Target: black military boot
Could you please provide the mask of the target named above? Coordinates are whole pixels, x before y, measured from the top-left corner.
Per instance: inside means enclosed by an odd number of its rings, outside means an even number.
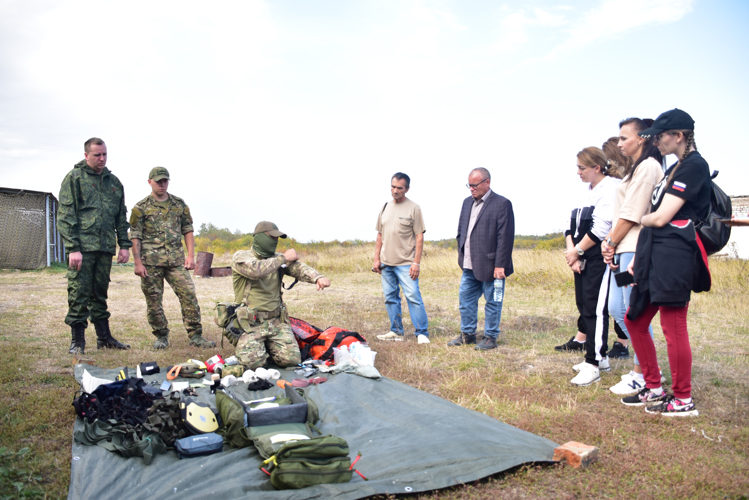
[[[83,355],[85,348],[85,333],[86,325],[82,323],[77,323],[71,326],[71,337],[72,335],[71,344],[69,350],[69,354],[78,355]]]
[[[130,349],[130,345],[119,342],[112,335],[109,326],[108,318],[94,324],[97,336],[97,349],[106,348],[112,348],[125,350],[126,349]]]

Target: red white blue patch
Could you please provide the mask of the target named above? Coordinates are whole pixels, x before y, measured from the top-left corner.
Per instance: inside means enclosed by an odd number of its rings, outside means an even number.
[[[681,192],[684,192],[687,186],[685,183],[677,181],[674,181],[672,188]]]

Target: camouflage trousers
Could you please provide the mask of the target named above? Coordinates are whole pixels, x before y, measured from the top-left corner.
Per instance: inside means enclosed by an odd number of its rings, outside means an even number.
[[[277,318],[258,323],[240,336],[238,340],[235,354],[242,365],[252,370],[265,365],[270,356],[271,361],[280,367],[294,366],[301,362],[300,351],[295,336],[290,326]]]
[[[107,308],[108,289],[113,255],[106,252],[83,252],[81,270],[68,269],[67,275],[68,285],[68,302],[69,308],[64,322],[71,326],[78,323],[83,323],[86,327],[88,318],[93,323],[108,319],[110,315]]]
[[[141,279],[141,288],[145,296],[147,308],[147,318],[155,336],[168,333],[168,323],[163,310],[162,304],[165,280],[171,287],[180,301],[183,322],[190,338],[196,334],[202,334],[202,328],[200,310],[193,282],[189,273],[183,266],[176,267],[146,266],[147,277]]]

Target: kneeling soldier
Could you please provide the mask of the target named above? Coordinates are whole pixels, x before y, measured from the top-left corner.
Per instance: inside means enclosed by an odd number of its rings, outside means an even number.
[[[251,249],[236,252],[233,257],[232,268],[233,285],[236,303],[245,302],[250,311],[250,328],[233,341],[236,346],[236,355],[241,364],[250,369],[255,369],[264,365],[269,358],[280,367],[292,366],[300,363],[300,351],[293,332],[288,322],[288,317],[281,295],[281,284],[284,275],[289,275],[298,280],[317,285],[318,291],[330,286],[330,280],[307,265],[298,261],[298,253],[293,249],[286,250],[283,254],[275,252],[279,238],[287,238],[272,222],[260,222],[255,228],[253,243]]]
[[[168,348],[168,323],[162,307],[162,302],[165,278],[180,300],[183,321],[190,339],[190,346],[210,348],[216,344],[203,338],[200,310],[193,282],[188,271],[195,268],[193,226],[189,208],[182,199],[167,193],[169,182],[169,173],[164,167],[155,167],[150,172],[148,182],[152,189],[152,193],[133,207],[130,222],[132,229],[130,235],[133,245],[133,254],[135,265],[135,274],[141,277],[141,287],[146,299],[148,320],[156,338],[154,349]],[[182,244],[183,235],[188,252],[186,259]]]

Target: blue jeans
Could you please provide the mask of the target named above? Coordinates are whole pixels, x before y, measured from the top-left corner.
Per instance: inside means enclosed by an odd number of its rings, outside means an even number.
[[[623,320],[630,303],[630,297],[632,290],[631,286],[618,287],[615,280],[612,275],[610,282],[609,297],[609,313],[614,319],[628,338],[631,338]],[[619,268],[616,272],[625,272],[628,266],[634,257],[635,252],[625,252],[617,255],[619,255]],[[639,360],[635,351],[634,360],[634,364],[639,365]],[[648,330],[652,339],[653,337],[653,330],[651,325]]]
[[[502,284],[502,296],[499,301],[494,301],[494,280],[483,282],[476,279],[471,269],[464,269],[459,290],[459,295],[461,322],[461,332],[466,335],[475,335],[478,322],[478,305],[479,299],[483,293],[486,300],[485,311],[485,336],[497,339],[500,332],[499,328],[502,310],[505,280],[501,280]]]
[[[418,279],[414,280],[409,276],[410,265],[386,266],[381,269],[381,279],[386,308],[390,321],[390,331],[402,335],[404,334],[399,284],[402,289],[407,302],[412,323],[415,329],[415,335],[423,335],[428,336],[428,320],[424,305],[419,288]]]

